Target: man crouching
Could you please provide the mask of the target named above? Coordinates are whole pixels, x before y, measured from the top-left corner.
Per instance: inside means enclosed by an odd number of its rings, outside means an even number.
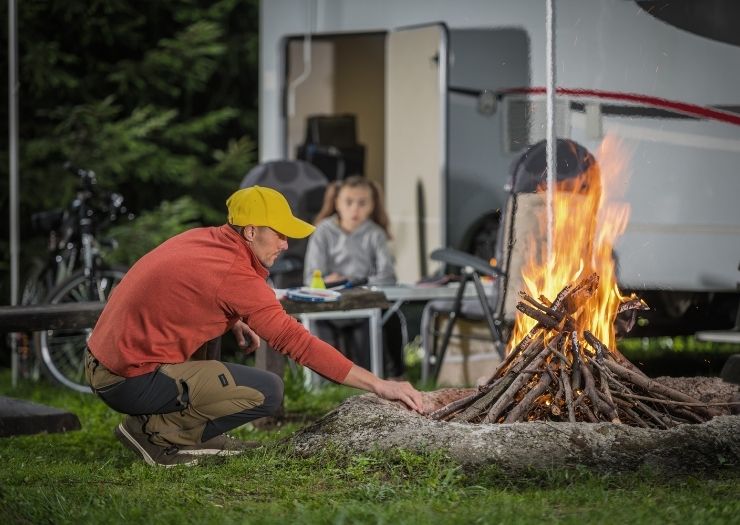
[[[266,281],[269,267],[288,246],[287,238],[307,238],[315,227],[293,216],[285,197],[273,189],[256,186],[239,190],[227,200],[228,223],[219,227],[195,228],[171,238],[138,260],[111,294],[89,340],[85,363],[87,379],[95,393],[110,407],[129,416],[114,430],[118,439],[152,465],[168,466],[196,464],[198,456],[238,454],[250,446],[223,433],[258,418],[274,414],[282,404],[283,382],[276,374],[246,366],[214,360],[189,360],[201,346],[230,329],[247,353],[257,349],[261,337],[272,347],[334,382],[376,393],[380,398],[403,401],[411,410],[422,411],[421,394],[408,383],[383,380],[350,361],[331,346],[310,334],[297,320],[287,314]]]

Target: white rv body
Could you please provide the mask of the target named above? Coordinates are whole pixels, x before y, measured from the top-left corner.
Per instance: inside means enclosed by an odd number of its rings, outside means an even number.
[[[539,111],[544,108],[544,96],[531,88],[545,87],[545,4],[538,0],[433,1],[429,0],[271,0],[262,2],[260,46],[260,156],[263,161],[293,156],[286,127],[285,98],[290,83],[299,84],[306,65],[299,55],[292,55],[294,75],[286,74],[287,43],[311,34],[319,47],[322,35],[353,34],[385,35],[384,122],[385,173],[380,174],[391,209],[401,279],[412,282],[420,277],[418,258],[400,255],[417,249],[413,226],[418,210],[403,208],[403,200],[414,202],[414,181],[423,181],[430,211],[425,217],[426,254],[441,244],[459,246],[472,224],[486,212],[503,205],[510,164],[522,151],[512,147],[513,135],[524,134],[531,144],[545,137],[538,125]],[[740,258],[740,87],[740,47],[692,34],[652,17],[632,1],[620,0],[556,0],[556,55],[558,88],[583,91],[558,96],[557,135],[574,139],[594,153],[606,132],[621,137],[631,155],[626,201],[632,206],[628,226],[616,249],[620,265],[620,284],[625,289],[700,292],[736,291]],[[396,36],[426,25],[439,34],[437,54],[425,58],[437,60],[442,105],[420,112],[425,86],[401,95],[410,78],[395,80],[413,69],[407,63],[394,70],[404,43]],[[536,113],[523,133],[514,113],[524,107]],[[479,107],[483,100],[475,94],[486,90],[498,94],[494,107]],[[331,110],[331,102],[317,102],[318,107],[292,107],[300,113]],[[414,174],[408,162],[417,160],[429,174]],[[418,144],[413,143],[428,128],[439,129]],[[310,67],[315,75],[324,66],[316,60]],[[525,92],[506,92],[523,87]]]

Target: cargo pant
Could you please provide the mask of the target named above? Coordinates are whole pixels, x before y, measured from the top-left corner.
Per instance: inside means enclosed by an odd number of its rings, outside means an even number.
[[[112,373],[94,357],[90,351],[86,350],[85,369],[87,379],[92,389],[105,403],[116,411],[134,416],[146,416],[145,430],[155,444],[163,446],[195,445],[258,418],[273,415],[281,406],[283,395],[283,380],[273,373],[241,365],[212,360],[198,361],[161,365],[153,372],[131,378],[125,378]]]

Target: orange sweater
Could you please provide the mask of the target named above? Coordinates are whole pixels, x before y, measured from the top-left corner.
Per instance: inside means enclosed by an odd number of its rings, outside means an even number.
[[[228,224],[220,227],[196,228],[173,237],[138,260],[112,293],[88,341],[88,346],[95,357],[111,371],[124,377],[133,377],[154,371],[159,364],[184,362],[204,343],[223,334],[241,318],[272,347],[333,381],[342,382],[352,366],[351,362],[331,346],[312,335],[295,319],[286,313],[266,281],[268,271],[253,254],[246,242]]]

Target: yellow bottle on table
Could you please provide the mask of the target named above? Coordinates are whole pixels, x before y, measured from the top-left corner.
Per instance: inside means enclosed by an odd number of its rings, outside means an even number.
[[[313,271],[310,288],[319,289],[326,289],[326,287],[322,277],[321,270],[317,269]]]

